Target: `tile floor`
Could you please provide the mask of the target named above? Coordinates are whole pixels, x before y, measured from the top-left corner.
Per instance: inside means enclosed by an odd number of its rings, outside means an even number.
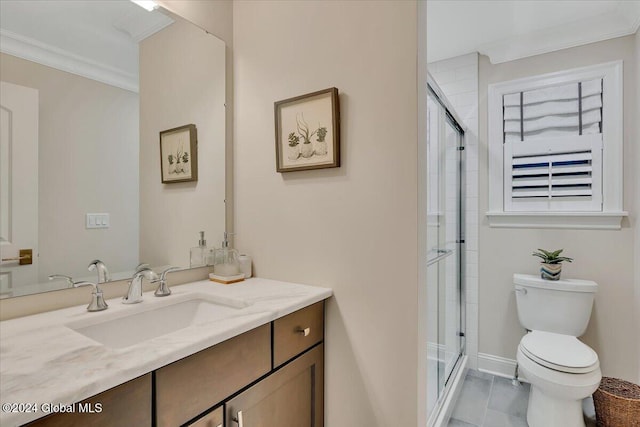
[[[448,425],[452,427],[528,427],[526,416],[530,385],[525,383],[514,386],[511,380],[469,369],[464,381],[463,387]],[[585,420],[587,427],[595,426],[593,404],[590,399],[585,399]]]

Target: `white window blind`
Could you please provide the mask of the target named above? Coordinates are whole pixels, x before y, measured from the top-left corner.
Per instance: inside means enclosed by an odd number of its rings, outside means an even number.
[[[602,78],[589,81],[565,84],[503,95],[504,168],[505,202],[504,210],[509,211],[600,211],[602,207]]]
[[[540,210],[563,211],[601,211],[602,195],[602,139],[600,134],[592,135],[547,138],[530,141],[507,142],[504,146],[505,160],[505,194],[509,195],[505,200],[505,211],[535,211]]]

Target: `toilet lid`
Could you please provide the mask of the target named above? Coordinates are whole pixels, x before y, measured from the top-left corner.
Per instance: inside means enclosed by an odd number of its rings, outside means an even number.
[[[598,356],[590,347],[579,341],[576,337],[548,332],[538,331],[532,331],[523,337],[521,341],[521,349],[528,357],[540,364],[554,370],[571,373],[580,373],[589,372],[595,369],[598,363]]]

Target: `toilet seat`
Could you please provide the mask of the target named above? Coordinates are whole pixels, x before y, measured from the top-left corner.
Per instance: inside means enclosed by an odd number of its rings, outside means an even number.
[[[591,372],[599,367],[598,357],[594,350],[577,339],[576,337],[548,332],[540,331],[532,331],[523,337],[520,344],[520,348],[523,354],[534,362],[553,370],[561,372],[578,374]]]

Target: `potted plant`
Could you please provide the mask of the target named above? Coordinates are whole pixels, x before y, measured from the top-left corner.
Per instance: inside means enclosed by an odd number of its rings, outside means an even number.
[[[318,155],[327,155],[327,143],[325,140],[327,133],[327,127],[321,127],[320,124],[317,130],[317,137],[314,152]]]
[[[171,174],[175,173],[174,156],[173,154],[169,154],[167,157],[167,159],[169,163],[168,173]]]
[[[288,153],[287,155],[290,160],[297,160],[300,155],[300,151],[298,146],[299,144],[299,137],[294,134],[296,133],[292,132],[291,132],[288,137],[289,144],[288,145]]]
[[[562,267],[562,262],[573,262],[572,258],[565,257],[560,255],[563,251],[563,249],[559,249],[554,251],[549,251],[538,248],[538,251],[533,253],[532,255],[538,257],[542,260],[540,271],[542,279],[553,280],[559,280],[560,278]]]
[[[311,157],[315,153],[311,142],[311,138],[317,131],[310,132],[309,127],[304,118],[303,114],[301,114],[301,117],[296,116],[298,134],[303,138],[303,142],[301,152],[302,157],[307,158]]]

